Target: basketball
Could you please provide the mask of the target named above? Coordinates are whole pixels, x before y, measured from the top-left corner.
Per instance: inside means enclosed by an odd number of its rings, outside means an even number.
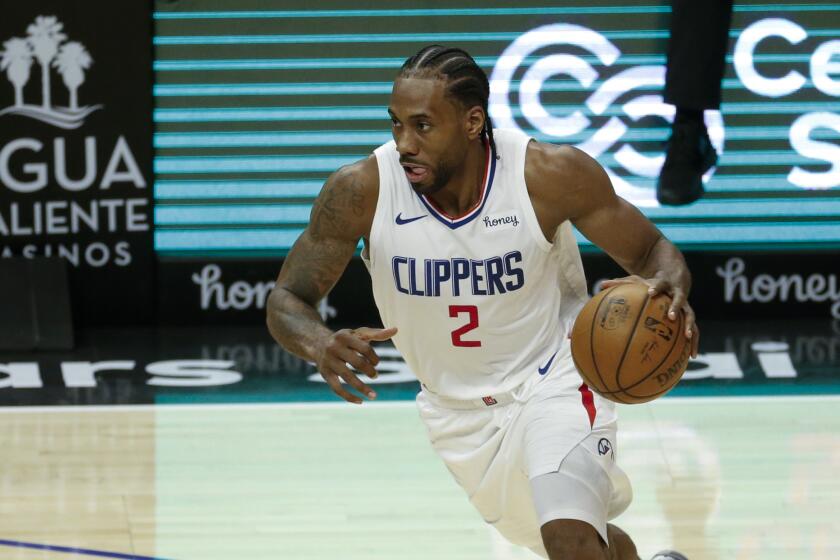
[[[686,370],[691,350],[690,340],[684,336],[685,316],[683,310],[679,311],[676,320],[670,320],[667,315],[672,299],[666,294],[658,294],[652,298],[648,293],[648,286],[640,283],[628,283],[614,286],[597,294],[583,307],[576,320],[571,335],[571,347],[574,363],[587,385],[602,396],[617,403],[633,404],[647,402],[662,396],[675,386]]]

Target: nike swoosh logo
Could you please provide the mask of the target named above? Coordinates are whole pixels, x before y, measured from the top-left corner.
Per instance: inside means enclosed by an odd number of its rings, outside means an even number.
[[[548,371],[555,357],[559,351],[559,350],[553,354],[547,363],[543,367],[539,367],[538,370],[540,375],[545,375]]]
[[[403,225],[419,220],[428,216],[429,215],[423,215],[416,217],[403,219],[401,216],[401,213],[399,213],[395,220],[397,225]]]

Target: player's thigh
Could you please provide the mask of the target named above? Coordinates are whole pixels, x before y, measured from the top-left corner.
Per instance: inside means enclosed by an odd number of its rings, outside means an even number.
[[[561,376],[555,379],[546,379],[525,406],[523,421],[524,431],[522,438],[527,471],[531,478],[543,474],[557,471],[562,461],[572,449],[601,429],[615,430],[615,414],[613,409],[594,406],[600,401],[590,401],[581,393],[579,384],[569,376]]]
[[[609,476],[601,467],[593,456],[584,447],[579,445],[572,450],[564,460],[557,471],[536,476],[530,480],[534,506],[541,528],[555,521],[573,520],[590,526],[604,542],[608,542],[607,520],[613,493],[613,486]]]
[[[629,480],[610,455],[612,448],[607,442],[615,440],[615,429],[600,429],[594,431],[567,454],[556,471],[537,475],[531,478],[530,482],[535,511],[541,526],[555,520],[573,520],[588,524],[597,532],[603,542],[611,542],[607,522],[625,510],[632,499],[632,491]]]

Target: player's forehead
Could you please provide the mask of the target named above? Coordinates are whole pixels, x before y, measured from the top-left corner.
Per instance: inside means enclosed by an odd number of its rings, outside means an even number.
[[[388,109],[389,114],[401,120],[421,117],[438,118],[450,117],[456,108],[452,101],[446,93],[447,82],[439,77],[413,77],[399,77],[395,80]]]

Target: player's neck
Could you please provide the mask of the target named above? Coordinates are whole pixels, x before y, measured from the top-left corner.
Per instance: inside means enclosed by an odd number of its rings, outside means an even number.
[[[479,201],[482,195],[483,185],[487,163],[487,147],[483,139],[478,139],[469,146],[463,163],[444,188],[429,196],[442,211],[451,216],[460,216],[471,210]]]

